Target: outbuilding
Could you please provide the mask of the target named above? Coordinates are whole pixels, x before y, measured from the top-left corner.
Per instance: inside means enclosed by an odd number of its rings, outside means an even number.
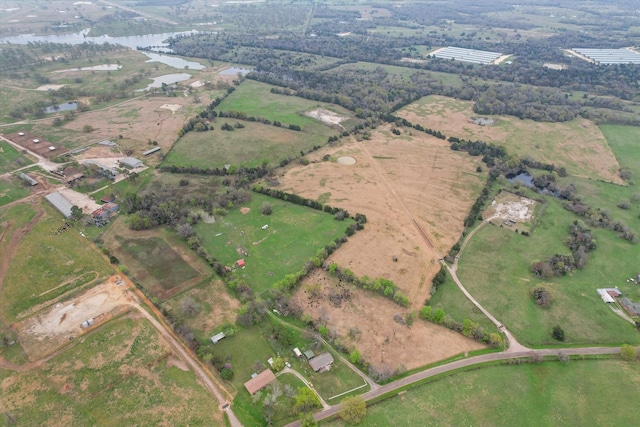
[[[54,192],[49,194],[45,196],[45,199],[51,203],[54,207],[68,219],[72,217],[72,210],[73,204],[66,199],[62,194],[58,192]]]
[[[120,164],[133,169],[143,166],[143,162],[141,160],[131,157],[124,157],[120,162]]]
[[[19,176],[19,178],[28,183],[29,185],[34,186],[38,184],[38,182],[37,181],[26,174],[24,173],[20,173]]]
[[[148,156],[148,155],[152,154],[161,150],[161,147],[155,147],[151,149],[144,152],[143,153],[144,156]]]
[[[300,358],[301,356],[302,358],[302,354],[300,350],[297,347],[293,349],[293,351],[296,357]]]
[[[221,332],[211,337],[211,341],[215,344],[219,342],[221,340],[226,336],[224,332]]]

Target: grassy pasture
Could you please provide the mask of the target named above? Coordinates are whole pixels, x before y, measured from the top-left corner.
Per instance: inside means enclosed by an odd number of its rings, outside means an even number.
[[[473,112],[473,101],[462,101],[440,96],[427,96],[402,109],[398,115],[416,123],[441,131],[447,135],[467,139],[478,139],[504,146],[510,154],[527,157],[565,167],[571,175],[620,183],[617,173],[619,165],[604,135],[593,122],[579,118],[571,121],[559,123],[545,123],[523,120],[508,116],[485,116],[496,120],[493,126],[481,126],[473,123],[472,118],[479,116]]]
[[[49,361],[40,368],[24,372],[13,372],[0,370],[0,380],[3,392],[1,425],[10,425],[7,414],[21,425],[47,425],[52,422],[56,425],[92,425],[96,426],[125,425],[153,426],[158,425],[222,425],[221,413],[212,403],[212,397],[200,384],[193,373],[174,366],[175,358],[155,329],[145,320],[115,319],[79,340],[75,345]]]
[[[501,321],[526,345],[544,345],[558,343],[551,338],[551,328],[556,325],[563,326],[568,344],[618,344],[626,341],[635,343],[640,342],[640,335],[632,326],[616,315],[602,302],[595,292],[596,288],[618,285],[625,292],[624,277],[630,277],[637,267],[637,247],[617,237],[615,233],[602,229],[591,229],[598,246],[593,252],[585,268],[562,277],[555,277],[548,280],[537,279],[529,270],[534,261],[545,260],[556,253],[569,254],[569,250],[563,243],[568,235],[568,227],[577,217],[564,209],[556,199],[547,197],[548,205],[537,226],[529,238],[503,228],[487,225],[480,229],[469,242],[461,257],[458,274],[465,286],[478,301]],[[551,290],[553,297],[551,307],[544,309],[537,306],[531,295],[532,289],[543,283]]]
[[[209,274],[210,270],[185,243],[172,232],[162,228],[135,232],[128,229],[123,218],[119,218],[110,226],[109,233],[105,235],[105,245],[129,271],[129,275],[160,301],[167,299],[197,284]]]
[[[336,105],[312,101],[302,98],[271,93],[270,91],[273,86],[252,80],[245,80],[240,86],[220,104],[219,109],[223,111],[236,111],[245,112],[249,115],[263,117],[273,121],[280,121],[284,125],[294,124],[300,126],[305,133],[327,137],[336,133],[336,131],[316,120],[302,115],[303,112],[310,111],[320,107],[333,111],[342,116],[351,117],[352,113]]]
[[[501,425],[538,426],[545,425],[566,426],[589,425],[603,426],[635,424],[637,407],[635,390],[640,379],[640,364],[625,363],[617,360],[588,360],[565,363],[549,362],[538,364],[510,365],[494,366],[452,375],[418,387],[368,407],[367,415],[360,426],[411,425],[476,425],[480,426]],[[345,426],[341,420],[322,424],[330,426]],[[617,409],[603,412],[602,407]]]
[[[142,239],[128,239],[119,235],[118,240],[121,242],[122,246],[134,260],[141,264],[160,285],[164,289],[169,289],[175,286],[176,282],[187,281],[198,276],[198,272],[183,260],[178,253],[171,248],[164,240],[158,237],[154,237]]]
[[[241,122],[246,127],[232,131],[224,131],[220,129],[224,120],[231,125],[237,122],[233,119],[218,119],[215,125],[215,130],[203,132],[190,132],[181,138],[170,151],[163,162],[164,166],[178,165],[205,168],[220,168],[227,164],[253,167],[261,165],[264,160],[272,164],[277,164],[283,159],[300,155],[300,150],[305,152],[314,146],[326,143],[326,137],[322,135],[310,135],[305,132],[299,132],[253,122]]]
[[[315,255],[317,251],[343,234],[351,220],[337,221],[330,214],[254,193],[250,202],[243,206],[250,209],[249,213],[243,214],[236,208],[212,224],[198,223],[194,228],[204,247],[224,265],[233,266],[237,260],[244,258],[246,262],[245,269],[236,269],[235,275],[240,279],[245,280],[256,293],[261,293],[271,288],[273,284],[288,274],[301,270],[305,262]],[[261,214],[261,205],[266,202],[271,204],[273,212],[269,217]],[[269,225],[268,229],[263,230],[262,225]]]
[[[26,197],[31,193],[27,187],[25,187],[20,179],[16,177],[11,177],[9,178],[0,178],[0,206],[2,206],[25,197]]]
[[[5,141],[0,141],[0,175],[14,170],[21,167],[26,166],[33,163],[28,157],[22,154],[11,145]]]
[[[20,313],[33,307],[38,304],[48,301],[68,291],[100,278],[104,278],[114,271],[99,252],[88,246],[88,242],[79,234],[80,227],[76,224],[57,235],[51,234],[65,223],[64,219],[48,203],[43,202],[44,215],[36,221],[33,227],[22,239],[15,250],[6,275],[0,306],[8,319],[16,319]],[[34,212],[28,214],[33,218]]]

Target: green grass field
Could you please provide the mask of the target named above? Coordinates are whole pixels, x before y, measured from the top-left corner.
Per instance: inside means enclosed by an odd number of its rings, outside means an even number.
[[[222,425],[222,420],[216,404],[212,404],[212,397],[200,384],[192,372],[183,370],[170,364],[173,357],[152,325],[145,320],[115,319],[79,339],[75,345],[44,364],[42,368],[23,372],[0,371],[0,381],[3,385],[2,414],[0,418],[0,425],[88,425],[101,426],[124,425],[155,426],[160,425]]]
[[[43,202],[45,213],[22,239],[16,249],[6,275],[0,306],[7,318],[15,320],[20,313],[36,305],[50,300],[74,288],[107,276],[113,273],[113,269],[98,251],[90,247],[88,242],[79,233],[81,226],[76,224],[57,235],[51,234],[65,223],[58,212],[47,203]],[[22,207],[30,211],[29,215],[33,217],[34,213],[31,209]]]
[[[221,168],[225,165],[255,167],[261,165],[265,161],[270,164],[275,165],[279,164],[281,160],[299,156],[301,151],[306,152],[315,146],[325,144],[328,136],[320,134],[310,134],[306,132],[300,132],[252,122],[240,122],[246,127],[232,131],[224,131],[220,129],[225,122],[231,125],[236,124],[236,119],[218,119],[214,124],[215,130],[203,132],[190,132],[181,138],[170,151],[163,162],[162,166],[192,166],[200,168]]]
[[[336,134],[336,131],[316,120],[302,115],[302,113],[321,107],[332,111],[340,115],[348,118],[352,117],[352,113],[337,105],[313,101],[298,97],[275,94],[269,92],[273,86],[252,80],[246,80],[230,95],[220,104],[219,110],[226,111],[240,111],[252,116],[263,117],[273,121],[279,121],[284,125],[294,124],[300,126],[303,132],[315,135],[321,135],[326,137]]]
[[[243,215],[238,209],[234,209],[213,224],[198,223],[194,228],[204,247],[224,265],[231,266],[239,259],[246,259],[246,268],[236,270],[236,276],[246,281],[256,293],[261,293],[271,288],[273,284],[288,274],[300,271],[306,262],[328,243],[343,235],[351,220],[337,221],[329,214],[262,195],[253,193],[251,201],[243,206],[250,208],[249,214]],[[261,205],[267,202],[271,204],[273,212],[269,217],[261,214]],[[265,230],[261,229],[265,225],[270,226]]]
[[[588,360],[584,361],[571,361],[565,364],[558,362],[548,362],[541,364],[507,365],[488,367],[456,374],[419,386],[404,393],[368,407],[366,419],[359,426],[386,426],[390,425],[423,426],[461,425],[484,426],[541,426],[545,425],[564,426],[628,426],[637,424],[637,384],[640,380],[640,364],[623,362],[616,360]],[[328,426],[342,426],[347,424],[340,421],[321,423]]]
[[[0,206],[3,206],[14,201],[27,197],[31,193],[27,187],[23,183],[18,177],[12,177],[7,179],[0,179]]]
[[[640,342],[640,336],[634,327],[613,313],[600,299],[596,293],[596,288],[618,286],[624,292],[631,291],[624,279],[631,276],[637,268],[637,246],[618,238],[615,233],[602,229],[591,229],[598,245],[584,269],[575,271],[569,275],[545,280],[536,278],[529,270],[534,261],[545,260],[556,253],[569,254],[569,250],[563,243],[568,235],[568,227],[578,217],[562,208],[558,199],[547,197],[548,205],[538,225],[529,238],[499,227],[486,225],[475,234],[468,244],[461,257],[458,275],[467,289],[488,310],[508,327],[523,344],[536,346],[558,343],[551,338],[550,330],[553,326],[559,325],[565,330],[567,344],[618,344],[626,341],[635,343]],[[542,309],[535,304],[531,295],[533,288],[545,282],[552,292],[554,300],[550,308]]]
[[[28,158],[28,157],[22,154],[11,145],[5,141],[0,141],[0,175],[31,164],[34,162]]]

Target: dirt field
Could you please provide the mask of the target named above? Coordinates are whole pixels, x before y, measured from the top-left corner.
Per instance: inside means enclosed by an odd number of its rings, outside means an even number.
[[[490,116],[497,122],[493,126],[481,126],[472,123],[472,118],[478,116],[472,111],[473,101],[461,101],[441,96],[429,96],[404,108],[397,114],[412,122],[441,131],[447,135],[468,139],[479,139],[505,146],[510,153],[530,156],[540,161],[553,163],[557,166],[564,166],[571,174],[582,177],[600,179],[619,184],[624,184],[617,174],[620,166],[600,129],[591,121],[579,118],[569,122],[557,123],[547,123],[522,120],[508,116]]]
[[[341,129],[345,129],[339,124],[342,122],[349,119],[348,117],[341,116],[331,111],[321,108],[319,108],[314,110],[303,113],[303,115],[313,118],[333,127],[338,127]]]
[[[88,330],[81,327],[82,322],[93,319],[95,326],[109,319],[115,314],[125,311],[130,302],[130,298],[125,285],[116,285],[119,280],[119,276],[112,276],[109,280],[92,288],[86,292],[70,300],[60,302],[44,312],[13,325],[19,337],[21,345],[31,360],[39,360]]]
[[[327,152],[335,158],[348,155],[356,159],[357,163],[350,165],[319,161],[306,166],[294,166],[281,178],[282,190],[321,200],[329,205],[346,208],[350,213],[364,213],[368,219],[365,229],[357,234],[331,257],[330,261],[352,270],[359,276],[384,277],[394,281],[410,299],[417,309],[429,295],[430,280],[439,268],[437,260],[456,242],[463,228],[463,220],[481,188],[484,178],[475,172],[477,159],[463,153],[451,151],[446,142],[423,134],[413,137],[392,135],[389,127],[382,127],[374,133],[371,140],[360,143],[353,142],[338,148],[331,148],[314,153],[310,160],[320,160]],[[425,232],[427,238],[422,236],[416,224]],[[398,262],[393,261],[392,256],[397,256]]]
[[[385,364],[395,369],[401,365],[410,370],[464,352],[483,348],[483,345],[445,328],[417,319],[410,328],[393,320],[396,314],[406,314],[407,310],[384,298],[353,287],[351,291],[351,298],[338,308],[328,300],[328,294],[337,286],[336,279],[327,275],[325,271],[317,270],[302,285],[293,296],[293,300],[316,321],[327,325],[332,332],[336,332],[348,347],[352,345],[357,348],[365,359],[373,365]],[[322,287],[322,297],[312,299],[306,289],[306,284],[320,283]]]
[[[170,98],[173,111],[166,108],[168,98],[159,96],[134,100],[102,110],[84,113],[80,115],[74,120],[66,124],[65,128],[81,132],[85,125],[90,125],[97,130],[91,133],[92,137],[99,135],[105,139],[112,138],[122,135],[124,141],[128,140],[132,142],[133,156],[141,156],[142,152],[149,149],[148,140],[157,141],[160,147],[168,148],[176,138],[178,131],[192,114],[187,107],[193,102],[191,98],[180,97]]]
[[[518,196],[507,191],[502,191],[482,214],[482,218],[489,219],[495,225],[511,229],[517,229],[520,231],[529,231],[537,203],[536,201],[525,197]]]
[[[56,157],[68,151],[68,150],[57,144],[54,144],[46,140],[41,136],[28,132],[17,132],[13,133],[7,134],[4,137],[21,146],[37,154],[46,158]],[[50,150],[52,146],[55,150]],[[19,133],[23,133],[23,135],[19,135]],[[36,139],[38,142],[34,142]]]

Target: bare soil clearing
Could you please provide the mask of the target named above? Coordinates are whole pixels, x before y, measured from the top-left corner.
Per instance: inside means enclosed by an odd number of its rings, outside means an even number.
[[[81,328],[81,323],[89,319],[93,319],[96,325],[105,321],[113,316],[126,310],[131,301],[130,296],[126,291],[126,285],[116,286],[118,276],[113,276],[107,281],[70,300],[59,302],[49,309],[31,318],[26,319],[14,325],[19,337],[21,345],[31,360],[39,360],[88,330]]]
[[[363,213],[369,218],[365,229],[349,239],[329,260],[352,270],[357,276],[384,277],[394,281],[410,299],[417,309],[429,295],[430,280],[439,268],[439,253],[445,253],[457,240],[463,228],[463,220],[481,188],[482,176],[474,172],[478,159],[450,150],[447,142],[422,134],[413,137],[406,135],[398,137],[391,134],[389,127],[382,127],[372,134],[371,140],[360,143],[353,142],[340,147],[320,150],[309,157],[314,162],[307,166],[294,166],[281,177],[282,190],[317,199],[322,197],[328,205],[346,208],[350,213]],[[347,155],[358,159],[357,163],[348,167],[332,162],[319,161],[326,153],[336,157]],[[414,224],[414,220],[428,233],[436,249],[429,246]]]
[[[588,120],[579,118],[568,122],[556,123],[547,123],[523,120],[508,116],[491,116],[497,123],[492,126],[480,126],[473,123],[473,102],[457,100],[441,96],[428,96],[404,108],[397,114],[413,123],[441,131],[446,135],[467,139],[478,139],[502,145],[511,153],[523,156],[528,155],[539,161],[553,163],[558,167],[563,166],[572,174],[577,176],[600,179],[618,184],[624,184],[617,174],[620,167],[604,136],[596,124]]]
[[[485,211],[482,215],[485,218],[492,218],[495,225],[505,225],[502,221],[509,221],[515,223],[509,227],[519,223],[529,223],[533,218],[534,211],[537,203],[536,201],[525,197],[518,196],[510,192],[502,191]]]
[[[329,301],[328,295],[338,287],[335,278],[328,276],[326,272],[318,270],[305,280],[292,297],[297,304],[318,323],[328,325],[329,329],[339,335],[343,344],[357,348],[365,360],[376,366],[387,365],[394,369],[403,366],[408,369],[416,368],[465,352],[485,348],[481,344],[443,327],[417,320],[409,328],[394,321],[394,314],[406,315],[407,310],[382,297],[354,287],[350,288],[351,298],[337,307]],[[306,290],[306,285],[320,283],[322,288],[322,297],[311,297]]]
[[[348,117],[341,116],[331,111],[321,108],[319,108],[314,110],[303,113],[306,116],[313,118],[322,122],[330,126],[336,126],[342,128],[340,124],[342,122],[349,119]]]

